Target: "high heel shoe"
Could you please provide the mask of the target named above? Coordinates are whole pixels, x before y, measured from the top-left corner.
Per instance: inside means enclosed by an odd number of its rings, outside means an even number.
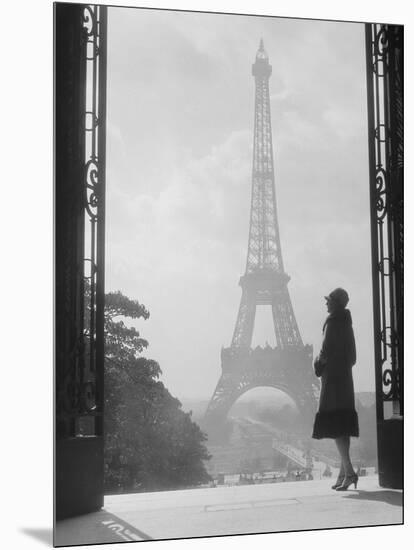
[[[358,474],[354,474],[350,476],[345,476],[345,478],[341,486],[340,486],[335,490],[340,491],[346,491],[353,483],[356,490],[357,486],[358,480]]]
[[[345,479],[345,474],[340,474],[337,479],[335,483],[331,488],[334,490],[335,490],[342,485]]]

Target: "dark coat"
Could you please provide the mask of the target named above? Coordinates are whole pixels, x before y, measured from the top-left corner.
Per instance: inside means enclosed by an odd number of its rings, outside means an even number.
[[[351,314],[348,309],[341,309],[330,314],[326,320],[323,331],[324,335],[321,351],[315,362],[315,374],[321,377],[321,389],[318,412],[315,421],[313,437],[317,438],[328,437],[336,438],[342,435],[358,435],[358,421],[355,409],[355,402],[352,369],[356,362],[356,353]]]

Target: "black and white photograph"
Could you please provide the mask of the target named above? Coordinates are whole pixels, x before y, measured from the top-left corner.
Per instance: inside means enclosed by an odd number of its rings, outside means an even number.
[[[403,429],[404,407],[403,331],[404,317],[404,25],[386,21],[356,21],[183,9],[57,2],[53,4],[54,180],[54,546],[68,546],[264,534],[294,532],[403,524]]]

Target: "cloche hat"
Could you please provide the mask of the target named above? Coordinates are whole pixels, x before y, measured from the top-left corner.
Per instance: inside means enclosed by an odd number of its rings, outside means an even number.
[[[325,296],[325,300],[329,298],[333,300],[339,305],[345,308],[349,301],[349,296],[347,292],[347,291],[342,288],[336,288],[327,296]]]

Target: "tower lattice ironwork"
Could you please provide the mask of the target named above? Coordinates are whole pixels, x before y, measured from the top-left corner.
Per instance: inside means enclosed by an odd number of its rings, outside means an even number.
[[[301,411],[307,413],[314,409],[316,388],[314,384],[311,366],[313,347],[303,344],[294,313],[287,285],[291,278],[284,271],[277,215],[270,104],[269,83],[272,70],[262,39],[252,69],[255,82],[255,106],[251,204],[247,259],[245,274],[239,279],[242,292],[240,305],[230,348],[223,348],[221,353],[222,373],[206,413],[207,419],[224,417],[238,397],[253,387],[270,386],[280,389],[292,397]],[[258,305],[271,306],[276,342],[276,348],[269,347],[251,349],[256,310]]]

